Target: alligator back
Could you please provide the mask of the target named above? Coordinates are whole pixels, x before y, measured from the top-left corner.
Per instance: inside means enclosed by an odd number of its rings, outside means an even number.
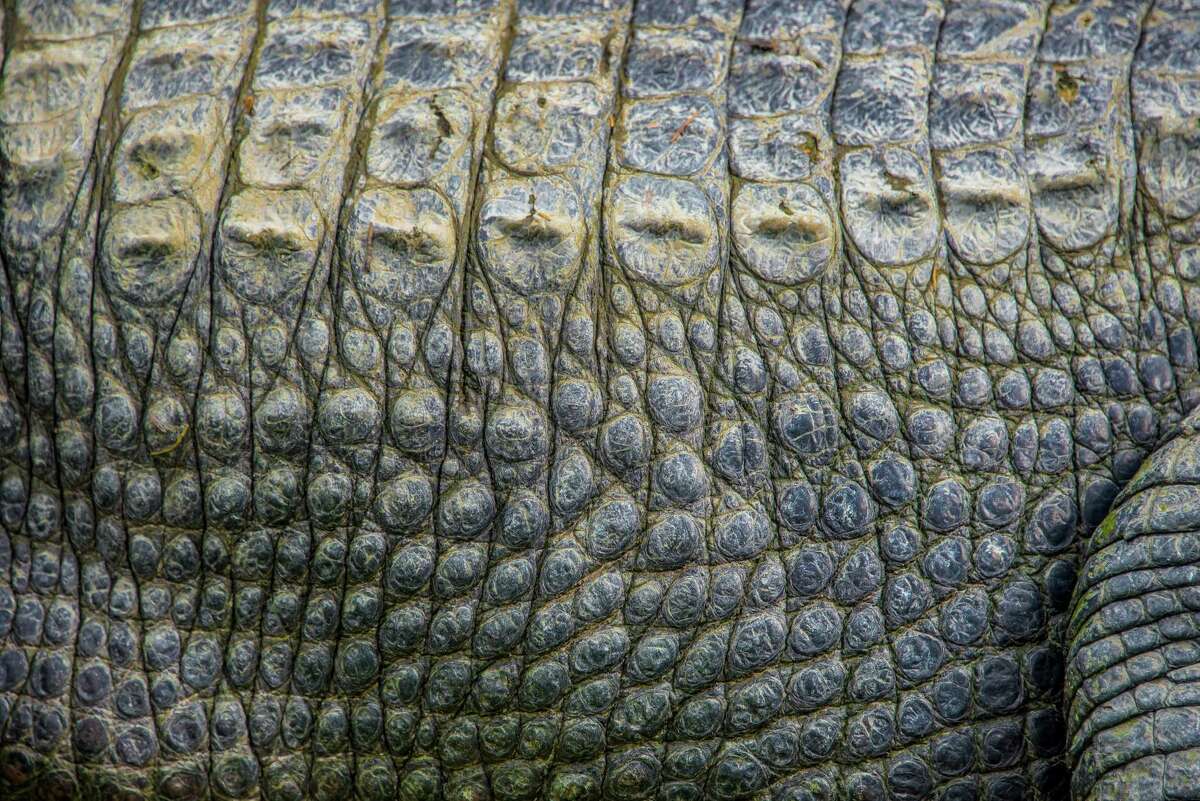
[[[488,801],[826,801],[1200,798],[1200,383],[1200,8],[1184,0],[470,0],[4,0],[0,11],[0,797],[16,798]]]

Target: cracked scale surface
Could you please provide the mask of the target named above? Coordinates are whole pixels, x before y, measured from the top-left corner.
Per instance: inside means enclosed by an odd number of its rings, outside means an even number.
[[[1181,0],[8,0],[0,5],[0,791],[13,798],[630,800],[1051,799],[1162,801],[1200,797],[1197,477],[1200,391],[1200,8]]]

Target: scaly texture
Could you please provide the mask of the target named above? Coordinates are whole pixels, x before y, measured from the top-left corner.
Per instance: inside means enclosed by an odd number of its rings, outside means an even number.
[[[130,8],[123,2],[33,2],[6,13],[5,58],[0,87],[0,254],[4,275],[4,318],[0,352],[4,370],[4,540],[0,548],[10,578],[0,588],[4,609],[4,677],[0,684],[0,708],[4,709],[0,738],[4,767],[12,784],[32,791],[68,793],[85,770],[76,743],[109,734],[104,726],[88,725],[82,733],[72,724],[81,686],[92,675],[78,659],[101,650],[95,630],[80,627],[88,599],[80,574],[80,551],[95,550],[94,518],[90,502],[95,374],[89,344],[92,337],[91,298],[104,155],[112,144],[106,90],[121,66],[131,26]],[[127,619],[139,612],[128,592],[115,601],[117,622],[106,658],[118,663],[129,663],[141,640]],[[124,732],[123,742],[132,746],[138,732]],[[111,556],[126,559],[122,542]]]
[[[1160,801],[1200,797],[1196,625],[1200,371],[1200,8],[1179,0],[3,0],[0,10],[0,795],[13,798],[358,799],[831,801],[841,799]]]

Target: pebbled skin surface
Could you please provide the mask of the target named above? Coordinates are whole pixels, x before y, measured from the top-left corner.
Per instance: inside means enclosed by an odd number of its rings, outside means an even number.
[[[0,24],[0,798],[496,801],[1172,800],[1200,798],[1200,378],[1200,6],[1185,0],[3,0]]]

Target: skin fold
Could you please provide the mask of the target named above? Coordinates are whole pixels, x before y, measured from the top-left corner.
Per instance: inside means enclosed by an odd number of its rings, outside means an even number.
[[[1200,4],[1182,0],[3,0],[0,4],[0,799],[839,801],[1170,801],[1200,798],[1200,199]]]

